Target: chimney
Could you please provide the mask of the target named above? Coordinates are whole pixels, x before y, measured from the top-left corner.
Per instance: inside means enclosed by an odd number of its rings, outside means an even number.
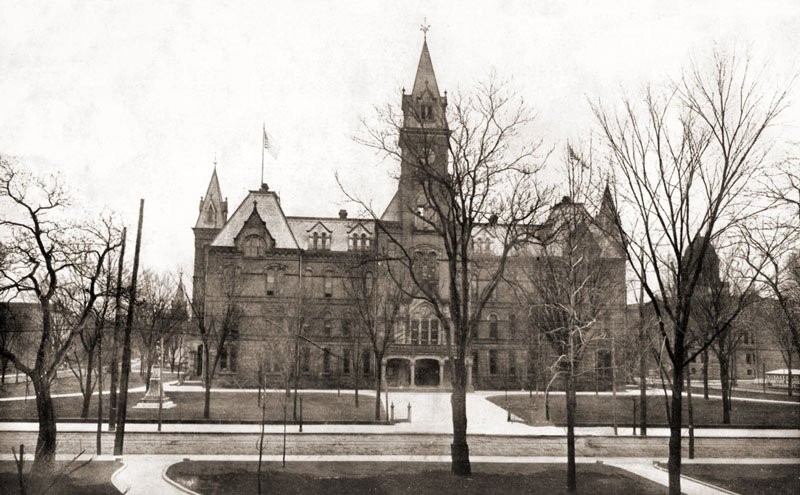
[[[342,219],[347,219],[348,215],[348,213],[346,209],[340,209],[339,212],[339,218]]]

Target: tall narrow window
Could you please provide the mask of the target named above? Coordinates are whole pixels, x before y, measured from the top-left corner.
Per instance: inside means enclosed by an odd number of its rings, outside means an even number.
[[[489,374],[494,375],[498,373],[498,351],[494,349],[489,351]]]
[[[516,359],[516,355],[514,351],[509,351],[508,360],[509,360],[508,365],[508,369],[509,375],[513,376],[511,377],[516,377],[517,373]]]
[[[341,322],[341,328],[342,336],[349,337],[350,335],[350,321],[344,318]]]
[[[494,340],[498,339],[498,319],[497,315],[491,314],[489,318],[489,338]]]
[[[420,343],[419,342],[419,333],[420,335],[419,326],[419,320],[412,320],[411,323],[411,343],[416,344]]]
[[[344,374],[350,374],[351,368],[351,352],[348,348],[343,351],[342,366],[342,370]]]
[[[228,355],[227,346],[223,346],[221,350],[220,349],[219,365],[221,370],[227,370],[228,366]]]
[[[318,242],[319,242],[319,238],[318,233],[314,232],[312,236],[313,244],[313,250],[315,250],[319,249]]]
[[[234,346],[230,347],[228,362],[229,360],[229,371],[234,372],[238,370],[238,348]]]
[[[276,282],[275,278],[276,276],[274,267],[267,270],[267,295],[274,295],[276,292]]]
[[[330,298],[332,297],[333,279],[332,281],[333,275],[332,270],[325,270],[324,281],[324,296]]]
[[[366,234],[361,233],[361,250],[367,250],[368,246],[368,242]]]
[[[324,348],[323,351],[323,373],[330,373],[331,370],[330,365],[330,352],[328,348]]]
[[[509,317],[508,321],[509,329],[509,338],[516,338],[517,332],[517,324],[516,315],[514,314],[510,314]]]
[[[369,350],[365,350],[362,354],[362,367],[364,375],[371,375],[371,354]]]
[[[373,287],[373,276],[372,272],[366,272],[365,277],[365,291],[367,295],[371,294]]]
[[[321,235],[321,249],[323,250],[327,250],[329,249],[328,238],[328,234],[323,232]]]
[[[430,343],[435,345],[440,343],[439,338],[439,323],[437,319],[431,319],[430,322]]]
[[[310,373],[310,348],[305,347],[302,349],[301,362],[301,368],[302,372],[306,373]]]
[[[323,323],[323,335],[326,337],[331,337],[332,333],[332,325],[330,313],[326,313]]]

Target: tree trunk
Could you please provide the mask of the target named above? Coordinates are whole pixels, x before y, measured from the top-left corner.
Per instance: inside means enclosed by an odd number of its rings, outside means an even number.
[[[647,385],[646,381],[647,375],[646,360],[647,356],[645,352],[642,352],[640,356],[639,363],[640,391],[640,409],[639,413],[640,417],[640,436],[647,436]],[[635,418],[633,420],[635,423]]]
[[[708,350],[706,349],[702,354],[702,361],[703,383],[703,396],[704,400],[709,400],[709,387],[708,383],[709,367],[709,359]]]
[[[0,359],[0,367],[2,368],[0,373],[0,384],[5,384],[8,365],[8,360],[7,358],[4,358]]]
[[[471,475],[471,466],[469,456],[469,449],[467,441],[466,389],[466,367],[464,358],[460,357],[455,359],[453,365],[454,371],[452,380],[453,390],[451,395],[451,399],[453,430],[453,442],[451,445],[451,471],[454,475],[466,477]]]
[[[88,418],[90,403],[93,391],[92,376],[94,364],[94,349],[87,350],[87,370],[86,374],[85,387],[83,391],[83,398],[80,418],[84,419]]]
[[[731,420],[730,415],[731,406],[730,391],[729,361],[724,352],[720,352],[718,355],[720,370],[720,375],[722,399],[723,419],[723,424],[730,424]]]
[[[568,459],[567,472],[567,482],[566,493],[570,495],[577,493],[577,484],[575,454],[575,437],[574,432],[576,408],[576,398],[573,372],[570,368],[566,381],[566,388],[565,392],[566,396],[567,430],[567,455]]]
[[[203,368],[204,380],[204,404],[203,415],[204,419],[209,419],[210,417],[211,384],[211,372],[210,353],[209,346],[204,344],[203,347],[203,356],[204,364]]]
[[[787,382],[788,388],[788,396],[793,396],[793,385],[792,362],[792,353],[791,348],[788,353],[788,384]]]
[[[375,353],[375,363],[376,361],[375,370],[376,383],[375,388],[376,388],[375,411],[375,419],[376,421],[380,420],[381,399],[382,385],[383,376],[382,373],[382,365],[383,353]],[[388,409],[388,403],[387,406]]]
[[[53,403],[50,388],[50,382],[35,370],[31,377],[35,392],[38,420],[38,432],[35,456],[32,472],[47,473],[54,470],[57,433],[57,427]]]
[[[669,495],[681,495],[681,467],[682,453],[681,449],[682,417],[683,370],[683,367],[679,365],[683,363],[685,353],[681,350],[675,353],[675,362],[680,363],[677,365],[673,365],[673,372],[671,406],[669,422],[670,422],[670,431],[668,465]],[[676,347],[681,344],[676,341]]]

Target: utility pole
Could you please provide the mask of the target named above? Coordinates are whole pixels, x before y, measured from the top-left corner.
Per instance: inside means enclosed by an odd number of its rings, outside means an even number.
[[[110,400],[109,421],[109,431],[114,431],[116,424],[116,408],[117,398],[118,376],[117,348],[118,344],[117,340],[121,326],[122,318],[121,302],[123,265],[125,251],[127,227],[123,227],[120,255],[118,265],[117,281],[115,293],[115,317],[112,341],[112,352],[109,402]]]
[[[126,414],[127,406],[128,386],[131,363],[131,335],[136,297],[136,288],[140,249],[141,245],[141,236],[143,219],[144,199],[140,199],[140,204],[132,274],[131,279],[130,293],[128,309],[123,343],[122,366],[120,381],[120,388],[114,450],[114,455],[122,455],[123,448]]]

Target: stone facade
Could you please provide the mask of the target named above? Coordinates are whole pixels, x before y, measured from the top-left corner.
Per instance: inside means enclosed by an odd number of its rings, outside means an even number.
[[[201,201],[195,231],[194,304],[201,312],[206,328],[219,330],[225,326],[226,309],[235,304],[240,313],[217,366],[215,380],[251,385],[260,380],[271,386],[285,386],[288,374],[298,374],[298,387],[352,387],[358,378],[362,386],[370,387],[379,368],[389,387],[446,388],[450,380],[444,327],[426,302],[411,298],[403,300],[394,323],[394,340],[381,362],[377,362],[354,314],[358,295],[352,291],[352,268],[375,262],[378,253],[386,253],[400,247],[432,258],[431,270],[441,274],[447,269],[440,239],[420,221],[419,191],[408,163],[423,154],[437,167],[447,168],[449,131],[445,117],[448,97],[440,95],[426,41],[422,49],[412,93],[402,95],[403,125],[399,137],[402,154],[401,175],[395,195],[380,218],[350,218],[344,210],[334,217],[296,217],[284,215],[278,195],[265,184],[249,193],[229,218],[215,170],[206,194]],[[531,386],[543,388],[549,383],[555,358],[547,343],[529,336],[527,319],[510,285],[501,283],[489,300],[472,344],[472,358],[467,365],[472,388],[515,389]],[[608,293],[606,307],[596,325],[609,336],[623,326],[625,302],[625,261],[599,225],[615,212],[609,194],[594,217],[581,205],[565,200],[559,205],[576,209],[584,216],[591,243],[614,286]],[[583,360],[582,388],[610,388],[612,340],[607,338],[593,346]],[[492,226],[483,224],[475,230],[476,255],[489,262],[497,249],[487,232]],[[190,374],[203,375],[202,342],[196,337],[190,341]],[[508,270],[534,269],[540,258],[533,253],[511,259]],[[392,282],[377,264],[371,273],[384,275],[369,283],[388,284]]]

